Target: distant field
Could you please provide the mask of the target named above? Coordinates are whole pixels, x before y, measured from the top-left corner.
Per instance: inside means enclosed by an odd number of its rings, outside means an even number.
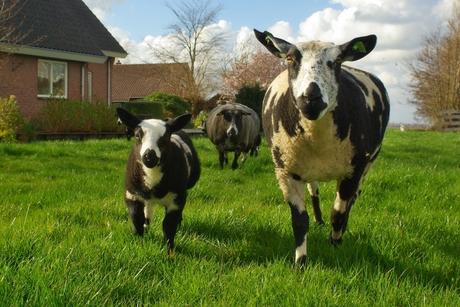
[[[173,257],[168,256],[162,242],[161,222],[164,215],[163,209],[156,212],[151,231],[141,239],[132,235],[130,222],[123,200],[124,169],[132,143],[125,140],[93,140],[82,142],[40,142],[29,144],[0,144],[0,306],[298,306],[460,306],[460,133],[404,132],[389,130],[381,154],[366,180],[362,194],[353,208],[344,241],[336,250],[327,242],[331,224],[321,227],[314,225],[310,207],[311,225],[308,240],[309,264],[303,272],[294,269],[294,241],[291,228],[290,211],[277,184],[268,147],[264,141],[258,158],[250,158],[242,168],[232,171],[229,166],[220,171],[216,151],[207,138],[193,138],[202,163],[202,176],[196,187],[190,190],[182,225],[176,237],[176,251]],[[335,196],[335,181],[320,186],[321,205],[326,222]]]

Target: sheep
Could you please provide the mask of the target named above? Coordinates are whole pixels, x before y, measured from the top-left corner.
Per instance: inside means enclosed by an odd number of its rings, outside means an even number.
[[[330,240],[335,246],[342,241],[342,236],[346,228],[351,208],[359,195],[366,175],[379,154],[389,117],[389,98],[383,83],[375,76],[367,72],[342,65],[344,61],[355,61],[367,55],[374,49],[377,39],[375,35],[354,38],[350,41],[340,45],[315,41],[300,43],[296,45],[275,37],[271,33],[254,30],[256,38],[274,55],[287,60],[288,69],[277,76],[266,92],[263,103],[262,122],[267,142],[270,146],[277,179],[285,200],[290,206],[293,231],[296,245],[295,266],[303,267],[307,260],[307,234],[309,227],[309,218],[305,205],[304,194],[306,182],[312,203],[315,221],[319,224],[324,224],[319,204],[318,182],[337,181],[337,194],[330,215],[331,226]]]
[[[168,248],[169,253],[173,252],[175,234],[182,220],[182,212],[186,203],[187,190],[193,187],[199,179],[201,170],[197,153],[189,136],[181,130],[191,119],[191,114],[185,114],[172,119],[159,120],[155,119],[143,120],[121,108],[116,108],[117,113],[124,124],[135,131],[135,141],[128,160],[126,169],[124,198],[133,226],[133,232],[141,237],[149,227],[152,219],[154,206],[158,205],[165,208],[165,215],[162,226],[163,226],[164,240]]]
[[[214,144],[219,153],[219,160],[220,168],[223,169],[224,162],[228,164],[228,152],[235,152],[232,165],[232,169],[238,168],[238,156],[243,153],[241,164],[245,162],[248,153],[252,148],[255,152],[257,147],[258,152],[258,145],[256,146],[254,144],[260,131],[260,119],[254,110],[244,105],[236,103],[232,103],[219,106],[213,109],[208,116],[204,130],[213,144]]]
[[[134,135],[134,133],[133,129],[129,128],[130,127],[125,126],[125,134],[128,141],[130,141],[131,137],[135,136]],[[153,115],[149,114],[136,114],[137,117],[144,120],[147,119],[153,119],[154,117]],[[118,125],[122,125],[123,123],[120,118],[118,118],[117,123]]]

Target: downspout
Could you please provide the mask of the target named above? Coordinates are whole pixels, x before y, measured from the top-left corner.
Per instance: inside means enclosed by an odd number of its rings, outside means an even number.
[[[107,60],[108,68],[108,78],[107,83],[108,87],[107,92],[107,101],[109,107],[111,104],[111,64],[113,59],[114,61],[114,58],[109,58],[108,62]]]
[[[81,101],[84,101],[85,97],[85,69],[88,65],[88,63],[87,62],[82,65],[81,78]]]

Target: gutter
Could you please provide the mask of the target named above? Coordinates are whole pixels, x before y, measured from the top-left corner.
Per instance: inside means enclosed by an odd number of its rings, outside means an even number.
[[[34,47],[13,45],[9,44],[0,44],[5,46],[11,49],[11,53],[27,55],[39,57],[50,58],[73,61],[82,62],[87,62],[100,64],[104,64],[110,57],[104,54],[111,54],[113,53],[103,51],[104,55],[99,56],[66,51],[63,51]],[[114,53],[113,54],[123,55],[121,56],[125,58],[128,54]]]

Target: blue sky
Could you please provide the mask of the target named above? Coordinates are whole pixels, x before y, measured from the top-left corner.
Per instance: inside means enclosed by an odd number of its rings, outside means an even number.
[[[322,10],[326,7],[341,8],[341,4],[331,4],[326,1],[314,0],[286,2],[282,5],[280,1],[264,1],[235,0],[231,1],[214,1],[215,4],[222,3],[224,7],[219,18],[230,22],[233,30],[237,30],[244,26],[252,28],[265,29],[275,24],[279,21],[287,21],[293,25],[298,25],[314,12]],[[163,0],[126,0],[124,1],[113,1],[116,3],[111,7],[111,11],[106,14],[104,24],[113,27],[117,27],[129,32],[132,39],[141,41],[146,35],[158,36],[166,34],[165,26],[175,21],[175,17],[169,8],[166,7]],[[167,1],[171,4],[179,3],[182,1]]]
[[[253,36],[252,29],[267,30],[279,37],[294,43],[311,40],[322,40],[341,44],[355,37],[371,34],[376,34],[378,38],[377,46],[371,54],[358,61],[346,64],[372,72],[384,82],[390,95],[391,107],[390,121],[394,123],[415,123],[413,106],[407,103],[408,96],[405,87],[409,80],[404,68],[404,62],[420,49],[423,36],[433,32],[437,27],[442,26],[451,8],[453,0],[331,0],[327,1],[313,0],[296,1],[252,0],[241,0],[223,1],[211,0],[214,5],[221,3],[225,6],[219,16],[218,26],[221,31],[228,32],[231,37],[229,44],[235,46],[248,37]],[[176,21],[175,17],[169,8],[165,6],[163,0],[83,0],[130,55],[121,61],[125,64],[152,62],[147,44],[167,44],[166,29],[167,25]],[[182,0],[167,1],[173,6]]]

